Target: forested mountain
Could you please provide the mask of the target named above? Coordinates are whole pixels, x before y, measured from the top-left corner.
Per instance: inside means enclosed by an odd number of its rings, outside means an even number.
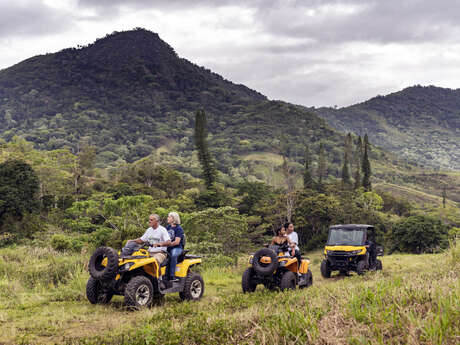
[[[206,69],[177,56],[174,50],[156,34],[141,28],[124,32],[115,32],[84,47],[66,49],[56,53],[32,57],[0,72],[0,138],[8,142],[15,136],[24,138],[40,150],[70,148],[75,154],[81,147],[91,145],[96,151],[95,166],[99,168],[118,167],[151,154],[159,162],[196,177],[200,176],[200,168],[196,158],[193,136],[195,113],[198,109],[205,109],[208,124],[210,147],[223,180],[233,184],[239,179],[256,179],[277,186],[285,185],[281,165],[285,156],[297,177],[297,185],[301,184],[300,174],[303,170],[305,145],[308,145],[311,153],[313,177],[318,177],[317,165],[320,146],[324,148],[326,163],[325,177],[333,180],[340,177],[343,160],[345,134],[335,130],[311,109],[279,101],[271,101],[261,94],[242,85],[235,84]],[[371,152],[373,178],[377,181],[408,185],[416,180],[418,175],[429,176],[415,164],[401,161],[395,156],[374,146]],[[351,130],[359,134],[369,131],[372,143],[397,143],[389,149],[398,149],[404,127],[412,120],[402,119],[399,132],[387,125],[389,136],[373,135],[373,130],[385,121],[374,110],[369,120],[359,120],[359,129],[336,126],[342,130]],[[413,95],[412,102],[404,103],[406,97],[390,95],[384,98],[377,98],[348,109],[358,109],[365,106],[392,112],[388,109],[416,109],[419,100]],[[450,128],[452,134],[457,127],[453,103],[448,125],[440,120],[439,128]],[[320,109],[320,114],[330,120],[346,110]],[[426,127],[422,133],[419,125],[412,135],[422,140],[421,134],[429,133],[434,140],[436,131]],[[440,195],[440,185],[437,177],[429,184],[433,193]],[[455,144],[447,134],[444,139],[455,154]],[[437,104],[434,98],[422,104]],[[387,123],[397,123],[396,115]],[[454,102],[453,96],[445,103]],[[349,119],[355,119],[350,110]],[[449,177],[443,175],[446,184]]]
[[[207,114],[213,149],[227,162],[230,154],[245,152],[272,150],[279,147],[280,140],[285,140],[292,151],[297,149],[302,156],[304,141],[314,142],[323,137],[338,141],[341,136],[325,125],[323,120],[300,107],[280,102],[268,101],[265,96],[244,86],[232,83],[204,68],[178,57],[172,48],[154,33],[141,29],[113,33],[86,47],[66,49],[57,53],[33,57],[7,69],[0,71],[0,137],[8,141],[15,135],[21,136],[35,144],[40,149],[54,149],[67,146],[76,149],[79,141],[96,146],[100,163],[108,165],[120,159],[130,162],[150,154],[153,150],[165,145],[172,147],[173,142],[178,143],[177,151],[186,155],[194,149],[192,133],[195,110],[202,108]]]
[[[436,168],[460,170],[460,89],[455,90],[430,86],[426,87],[414,86],[386,96],[378,96],[362,103],[341,109],[324,108],[316,109],[316,112],[337,129],[344,132],[350,132],[360,135],[368,133],[371,142],[404,157]]]

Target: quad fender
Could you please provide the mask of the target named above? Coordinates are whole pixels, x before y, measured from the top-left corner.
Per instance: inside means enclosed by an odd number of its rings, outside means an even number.
[[[302,274],[306,274],[308,272],[309,268],[310,260],[306,259],[302,259],[299,272]]]
[[[298,268],[298,263],[296,258],[289,258],[284,266],[286,268],[291,271],[296,273]]]
[[[129,272],[133,271],[139,268],[143,268],[145,272],[153,277],[158,278],[159,276],[159,270],[158,263],[155,258],[151,257],[146,257],[145,259],[127,260],[123,261],[122,265],[132,262],[135,263],[130,267]]]
[[[185,260],[178,264],[177,263],[175,275],[177,277],[183,278],[186,277],[188,272],[191,267],[198,265],[202,263],[202,259],[200,258],[194,258],[192,259],[183,259]]]

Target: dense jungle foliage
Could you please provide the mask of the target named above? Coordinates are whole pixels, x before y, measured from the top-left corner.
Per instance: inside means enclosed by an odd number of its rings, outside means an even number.
[[[147,216],[153,212],[158,213],[164,222],[169,211],[179,211],[188,236],[190,250],[208,255],[218,262],[231,262],[243,252],[266,243],[280,225],[287,220],[293,221],[299,234],[303,251],[321,247],[325,242],[329,225],[341,223],[368,223],[376,225],[379,243],[384,243],[389,250],[416,252],[432,252],[447,247],[449,238],[454,239],[459,233],[460,217],[456,203],[447,200],[445,209],[440,202],[428,204],[411,203],[390,193],[378,189],[366,191],[352,180],[347,183],[339,180],[321,183],[314,177],[311,188],[289,186],[289,179],[295,177],[295,170],[285,170],[286,188],[276,188],[260,181],[236,180],[230,186],[218,182],[207,188],[201,179],[194,178],[156,162],[155,157],[151,156],[113,170],[107,176],[107,171],[92,166],[96,155],[91,155],[91,148],[82,148],[79,157],[64,149],[45,151],[36,150],[26,140],[16,138],[12,142],[2,145],[0,152],[0,179],[3,183],[0,198],[0,246],[18,243],[34,243],[41,246],[52,246],[55,250],[86,251],[105,244],[120,249],[126,240],[140,236],[147,226]],[[17,183],[20,179],[28,184]],[[8,202],[12,197],[16,203]]]

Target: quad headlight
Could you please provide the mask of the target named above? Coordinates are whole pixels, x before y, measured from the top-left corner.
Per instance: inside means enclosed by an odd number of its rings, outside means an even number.
[[[125,264],[121,266],[120,265],[119,272],[124,272],[129,271],[129,270],[134,264],[134,262],[129,262]]]

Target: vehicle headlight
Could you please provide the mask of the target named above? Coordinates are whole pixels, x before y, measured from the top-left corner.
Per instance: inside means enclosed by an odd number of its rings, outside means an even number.
[[[129,271],[129,270],[134,264],[134,262],[129,262],[127,263],[123,264],[125,265],[120,266],[119,271],[120,272],[122,272]]]
[[[354,250],[356,251],[352,251],[349,253],[355,255],[361,253],[362,250]]]

